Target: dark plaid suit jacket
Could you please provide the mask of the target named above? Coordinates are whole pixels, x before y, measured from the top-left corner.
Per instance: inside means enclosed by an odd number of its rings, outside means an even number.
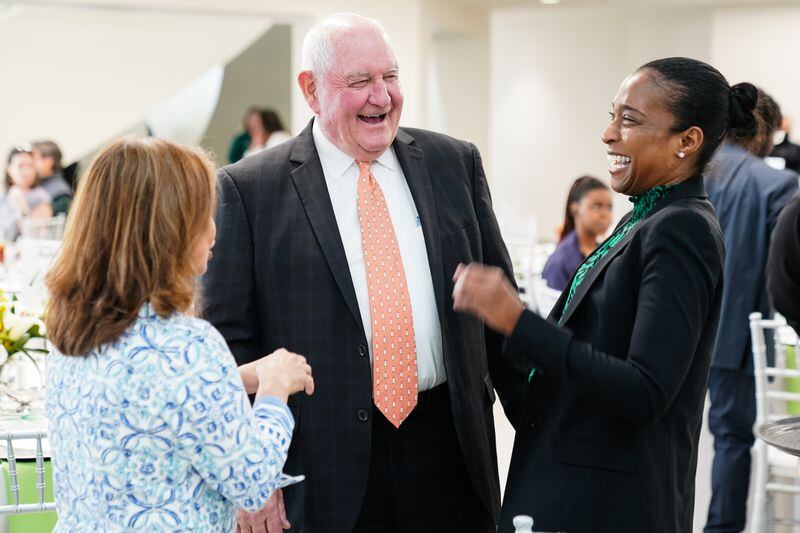
[[[367,481],[371,438],[371,421],[362,420],[372,407],[372,384],[368,350],[348,265],[309,124],[299,137],[219,170],[218,236],[213,258],[203,279],[206,317],[221,331],[240,365],[282,347],[306,355],[313,369],[317,388],[312,398],[298,393],[288,401],[297,423],[285,472],[306,474],[306,481],[285,490],[286,506],[294,530],[309,532],[351,531],[359,513]],[[495,386],[508,411],[516,406],[515,392],[521,395],[524,376],[499,359],[501,338],[487,331],[477,319],[452,311],[452,276],[459,262],[479,261],[502,267],[513,280],[510,261],[495,218],[480,157],[474,145],[424,130],[400,129],[393,145],[421,219],[442,329],[444,361],[455,426],[466,466],[479,497],[494,517],[499,511],[499,491],[492,412]]]

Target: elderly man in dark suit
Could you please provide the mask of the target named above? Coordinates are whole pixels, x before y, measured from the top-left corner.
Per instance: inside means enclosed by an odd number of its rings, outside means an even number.
[[[513,409],[515,391],[521,393],[522,373],[499,362],[500,337],[486,330],[480,320],[452,312],[452,276],[459,262],[479,261],[499,266],[511,277],[510,261],[494,215],[480,156],[473,145],[437,133],[398,127],[404,99],[395,54],[382,27],[376,21],[341,13],[319,23],[307,36],[303,47],[304,67],[297,80],[315,117],[297,138],[219,171],[218,239],[204,282],[207,318],[223,333],[240,365],[282,346],[305,355],[315,370],[316,390],[314,397],[289,400],[297,425],[285,471],[306,475],[305,482],[285,489],[285,506],[292,531],[313,532],[493,532],[500,506],[492,411],[496,386],[508,409]]]

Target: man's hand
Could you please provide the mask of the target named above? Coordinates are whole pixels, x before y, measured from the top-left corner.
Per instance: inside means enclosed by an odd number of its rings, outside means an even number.
[[[471,313],[482,319],[488,327],[506,336],[510,335],[524,309],[524,305],[502,270],[496,267],[489,267],[476,263],[468,265],[459,264],[453,278],[455,284],[453,293],[454,309]]]
[[[263,509],[254,513],[250,513],[241,509],[237,510],[237,524],[236,533],[281,533],[286,529],[292,528],[286,516],[282,491],[281,489],[276,489]]]

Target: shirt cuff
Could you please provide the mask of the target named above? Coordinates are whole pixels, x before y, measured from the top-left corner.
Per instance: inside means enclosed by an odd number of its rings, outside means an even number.
[[[257,416],[259,411],[269,413],[276,416],[286,428],[290,434],[293,432],[295,423],[294,418],[287,404],[275,397],[271,396],[260,396],[255,399],[252,407]]]
[[[284,408],[288,411],[288,407],[286,403],[276,397],[272,396],[260,396],[255,399],[253,404],[253,408],[257,407],[264,404],[275,407]]]

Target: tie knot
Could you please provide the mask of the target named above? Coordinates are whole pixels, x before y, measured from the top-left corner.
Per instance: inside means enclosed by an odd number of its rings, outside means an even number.
[[[358,160],[356,161],[359,166],[360,170],[363,172],[369,172],[371,163],[371,161],[362,161]]]

